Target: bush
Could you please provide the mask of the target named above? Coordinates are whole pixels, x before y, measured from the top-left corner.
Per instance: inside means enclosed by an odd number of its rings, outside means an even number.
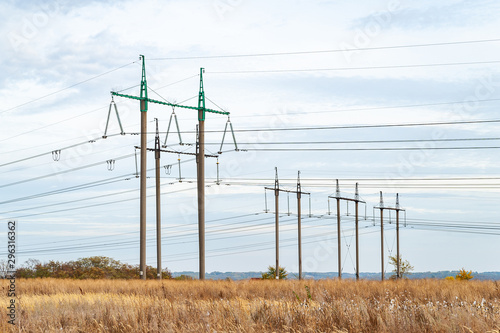
[[[276,279],[276,271],[274,266],[270,266],[269,265],[268,270],[266,273],[262,273],[262,279]],[[279,278],[280,280],[285,279],[287,279],[288,273],[285,269],[284,267],[279,267]]]
[[[455,278],[456,280],[465,281],[471,280],[473,278],[472,271],[466,271],[463,267],[456,276]]]

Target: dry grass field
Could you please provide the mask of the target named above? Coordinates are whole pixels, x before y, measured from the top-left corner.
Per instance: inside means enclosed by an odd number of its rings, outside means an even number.
[[[6,294],[7,280],[0,281],[3,291],[0,299],[2,316],[0,328],[4,332],[354,332],[500,332],[500,283],[475,281],[438,281],[434,280],[378,281],[340,281],[334,280],[304,281],[190,281],[84,280],[31,279],[27,280],[17,280],[16,285],[20,307],[17,314],[18,326],[7,325],[7,306],[9,299]]]

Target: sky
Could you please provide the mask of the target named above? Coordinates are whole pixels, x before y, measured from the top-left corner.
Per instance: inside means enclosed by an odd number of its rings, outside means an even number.
[[[66,261],[100,254],[131,264],[139,263],[139,187],[135,146],[139,145],[140,115],[138,100],[113,97],[126,135],[122,134],[113,108],[105,140],[104,134],[113,91],[139,96],[141,76],[140,54],[145,57],[149,98],[196,107],[202,67],[207,108],[229,112],[231,116],[209,113],[206,119],[206,154],[217,155],[228,119],[233,126],[238,152],[228,131],[219,158],[206,157],[206,271],[263,271],[275,262],[274,193],[263,188],[274,186],[276,167],[281,189],[294,191],[300,170],[302,190],[311,194],[302,196],[303,271],[336,273],[338,265],[336,207],[334,198],[337,178],[342,195],[353,198],[357,182],[361,199],[359,223],[359,259],[361,272],[381,272],[380,190],[386,206],[394,207],[397,192],[400,199],[400,253],[418,272],[447,270],[500,271],[498,238],[500,225],[497,214],[500,197],[499,118],[500,88],[499,61],[500,41],[497,15],[500,5],[494,1],[280,1],[211,0],[118,2],[49,0],[41,4],[35,1],[1,1],[0,86],[0,220],[17,220],[17,259],[21,263],[29,259]],[[162,265],[172,271],[198,271],[196,164],[191,154],[161,153]],[[197,111],[150,103],[148,113],[148,147],[154,148],[155,117],[158,121],[162,142],[171,152],[195,152]],[[280,233],[280,263],[290,272],[298,272],[296,194],[281,192],[279,199]],[[354,204],[341,203],[341,252],[343,272],[355,272]],[[154,154],[149,153],[147,164],[147,264],[156,266],[154,176]],[[389,274],[388,257],[396,254],[395,213],[384,210],[384,260]],[[178,120],[182,145],[173,122],[164,143],[173,110]],[[0,238],[0,246],[7,250],[7,236]]]

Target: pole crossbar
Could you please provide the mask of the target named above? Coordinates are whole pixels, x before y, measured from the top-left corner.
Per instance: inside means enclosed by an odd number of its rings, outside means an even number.
[[[195,110],[199,110],[199,108],[198,107],[188,106],[172,103],[157,100],[149,98],[143,98],[131,95],[116,93],[118,92],[111,92],[112,95],[115,96],[123,97],[131,99],[140,100],[145,100],[151,103],[176,107]],[[214,114],[230,115],[230,113],[226,111],[223,111],[215,110],[207,108],[203,108],[205,112],[216,113]]]
[[[175,151],[171,150],[159,149],[159,151],[168,153],[172,153],[186,155],[191,155],[195,156],[197,155],[196,153],[182,152]],[[205,154],[204,157],[218,158],[218,155],[215,155]],[[150,148],[146,148],[146,150],[151,151],[156,151],[156,149]],[[135,148],[140,149],[140,147],[136,146],[135,147]]]
[[[293,193],[297,193],[298,195],[298,193],[307,195],[311,195],[311,193],[310,192],[296,191],[292,190],[278,189],[273,188],[265,187],[266,190],[270,190],[274,191],[276,190],[282,192]]]
[[[347,201],[351,201],[361,203],[367,204],[366,203],[365,201],[360,199],[356,199],[345,197],[332,196],[328,196],[328,198],[343,200]]]

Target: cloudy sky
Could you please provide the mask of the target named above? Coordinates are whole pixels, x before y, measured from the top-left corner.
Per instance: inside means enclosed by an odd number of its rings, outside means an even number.
[[[121,135],[115,114],[111,114],[107,138],[102,140],[113,90],[137,96],[141,77],[140,54],[145,56],[150,98],[194,106],[198,92],[200,68],[205,68],[204,83],[208,108],[230,112],[239,152],[228,133],[219,160],[219,186],[216,158],[206,158],[207,189],[207,271],[260,271],[274,263],[274,193],[267,192],[267,214],[264,186],[274,186],[274,167],[278,168],[281,188],[293,190],[300,169],[303,191],[311,192],[311,200],[302,197],[304,271],[337,271],[336,212],[328,209],[328,195],[335,195],[335,179],[339,179],[342,195],[353,196],[356,181],[366,206],[360,205],[360,271],[380,272],[380,236],[379,191],[383,191],[385,204],[394,206],[396,193],[407,213],[401,217],[401,254],[420,271],[454,270],[499,271],[498,220],[500,176],[498,148],[500,88],[498,19],[499,5],[496,1],[323,1],[250,1],[240,0],[112,2],[91,0],[80,4],[64,0],[40,3],[33,1],[5,1],[1,2],[0,123],[0,219],[18,221],[18,255],[21,260],[70,260],[93,255],[106,255],[135,265],[139,259],[139,181],[136,177],[135,147],[139,142],[139,106],[136,100],[114,97],[126,135]],[[163,265],[173,271],[198,270],[195,161],[190,155],[177,154],[162,154],[162,180]],[[280,261],[289,271],[297,272],[297,197],[283,193],[280,197]],[[171,126],[166,146],[175,151],[194,152],[197,117],[194,110],[175,108],[184,146]],[[342,264],[344,272],[354,272],[354,206],[342,203]],[[148,264],[155,265],[154,155],[148,158]],[[208,114],[206,122],[207,153],[218,153],[227,119],[224,115]],[[155,117],[164,142],[173,108],[152,104],[148,113],[149,145],[153,147]],[[384,258],[395,254],[395,215],[385,212]]]

